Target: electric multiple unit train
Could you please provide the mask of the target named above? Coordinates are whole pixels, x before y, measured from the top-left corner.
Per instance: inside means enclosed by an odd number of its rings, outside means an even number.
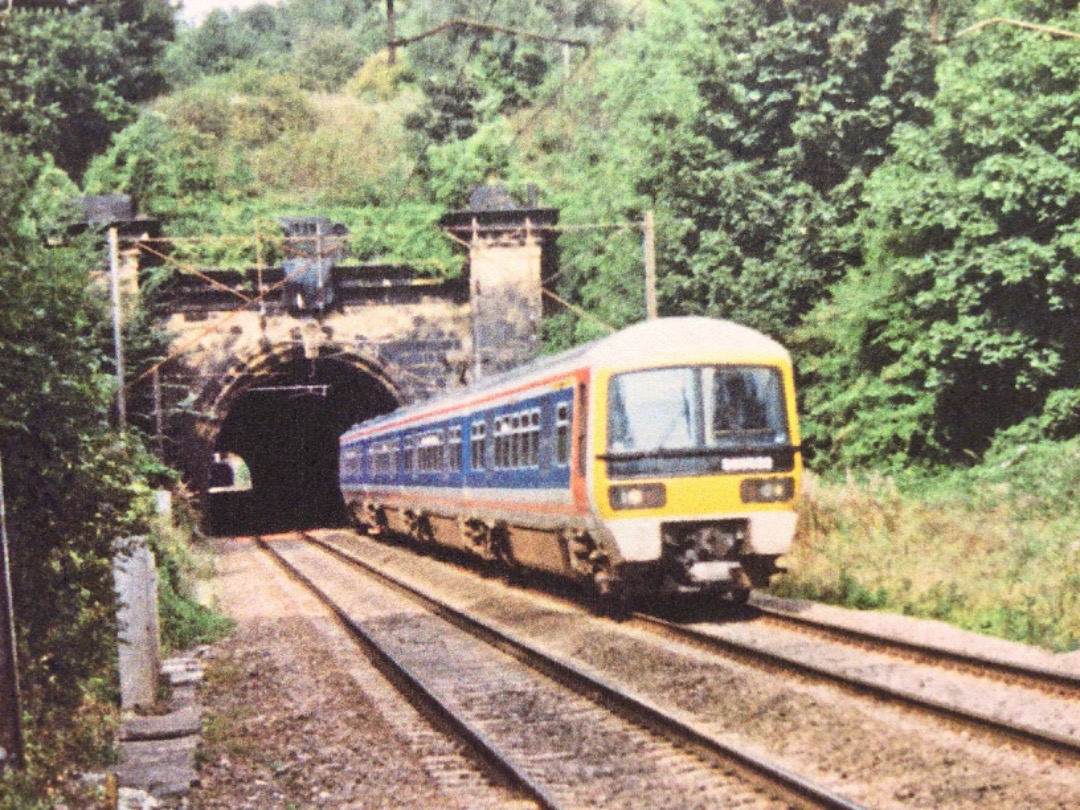
[[[783,346],[751,329],[726,321],[691,317],[648,320],[605,338],[418,405],[407,407],[350,429],[341,437],[340,480],[346,504],[361,523],[376,532],[406,535],[418,541],[462,549],[511,568],[543,571],[586,582],[607,598],[696,594],[740,602],[779,571],[793,538],[802,466],[791,360]]]

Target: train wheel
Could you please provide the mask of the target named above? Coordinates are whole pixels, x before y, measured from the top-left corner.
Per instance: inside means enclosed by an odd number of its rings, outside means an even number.
[[[593,612],[619,622],[628,619],[632,613],[632,604],[624,584],[619,579],[605,570],[600,570],[593,576]]]
[[[724,604],[735,607],[745,605],[750,597],[751,589],[747,588],[739,588],[724,593]]]

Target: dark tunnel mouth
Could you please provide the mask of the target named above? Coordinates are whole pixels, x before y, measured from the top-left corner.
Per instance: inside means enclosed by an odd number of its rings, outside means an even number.
[[[212,451],[242,457],[250,473],[250,490],[222,487],[207,488],[203,525],[210,533],[220,535],[246,535],[339,526],[347,520],[338,480],[338,441],[340,434],[353,425],[397,408],[399,401],[390,388],[373,373],[346,361],[320,358],[284,360],[271,369],[241,381],[241,392],[232,399]]]

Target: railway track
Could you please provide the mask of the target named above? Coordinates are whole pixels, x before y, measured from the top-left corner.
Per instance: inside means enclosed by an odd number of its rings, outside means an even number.
[[[634,614],[633,623],[658,634],[755,665],[800,674],[953,721],[1013,743],[1020,742],[1050,754],[1080,759],[1080,680],[1070,674],[956,652],[881,635],[799,618],[768,610],[750,608],[751,621],[739,623],[702,623],[690,626],[642,613]],[[1044,709],[1031,720],[1031,706],[1037,701]]]
[[[856,808],[860,805],[754,754],[737,749],[673,710],[662,708],[526,641],[366,564],[361,558],[335,546],[309,543],[298,538],[261,543],[277,561],[318,595],[416,701],[421,701],[485,758],[489,765],[540,807],[725,807],[768,808],[793,807]]]
[[[793,672],[920,712],[927,713],[1000,742],[1021,743],[1036,752],[1080,761],[1080,676],[1070,672],[983,655],[830,623],[759,604],[741,609],[746,622],[705,622],[693,626],[638,612],[630,623],[668,638],[790,676]],[[1042,711],[1031,710],[1038,703]]]
[[[1035,664],[1024,664],[998,657],[953,649],[939,644],[929,644],[833,623],[769,605],[766,601],[757,601],[753,606],[760,622],[796,629],[815,637],[837,640],[874,651],[885,652],[898,658],[948,669],[988,679],[992,679],[1074,699],[1080,699],[1080,674]]]

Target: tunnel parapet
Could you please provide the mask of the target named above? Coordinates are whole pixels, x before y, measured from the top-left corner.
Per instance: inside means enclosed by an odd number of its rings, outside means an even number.
[[[458,280],[430,279],[406,267],[391,265],[339,266],[342,255],[334,241],[333,272],[318,277],[334,287],[321,306],[290,306],[288,295],[267,293],[285,287],[285,267],[175,272],[157,302],[178,355],[161,368],[156,410],[164,415],[167,461],[180,468],[188,487],[207,499],[213,453],[236,453],[251,466],[253,513],[261,503],[285,504],[304,499],[333,512],[336,487],[336,435],[350,425],[530,360],[537,354],[543,280],[555,274],[558,210],[519,205],[487,188],[472,195],[470,210],[445,214],[439,225],[468,251],[468,275]],[[314,236],[318,256],[330,255],[329,241],[347,236],[321,220]]]
[[[473,342],[472,377],[476,379],[515,367],[535,358],[538,352],[539,325],[543,312],[543,280],[553,275],[557,263],[555,227],[559,217],[558,209],[536,207],[533,202],[519,207],[500,186],[484,186],[472,191],[469,210],[448,213],[440,219],[440,225],[468,250],[470,304]]]

